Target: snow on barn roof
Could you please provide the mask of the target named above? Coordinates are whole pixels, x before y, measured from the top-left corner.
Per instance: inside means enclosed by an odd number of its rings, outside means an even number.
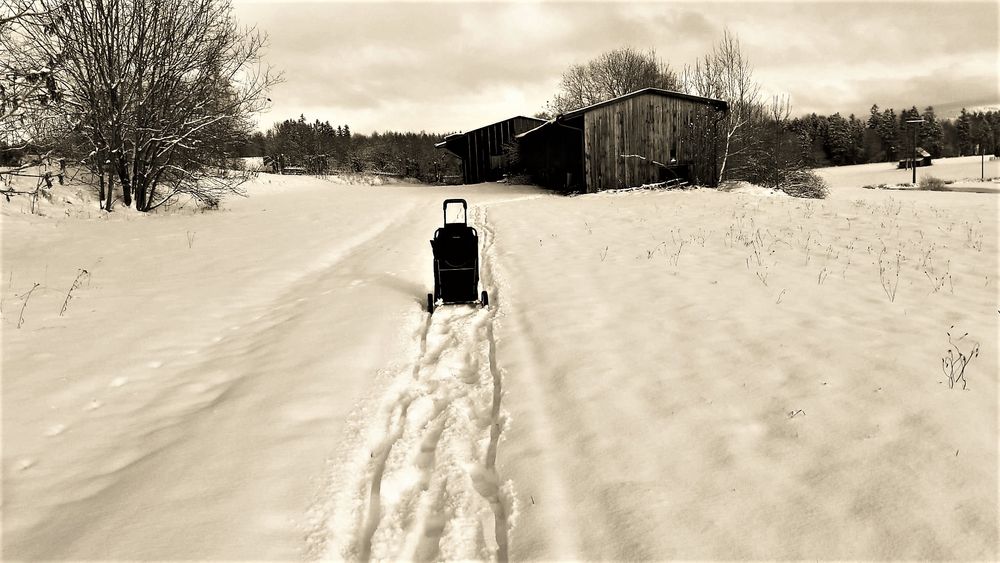
[[[728,105],[726,101],[668,90],[650,87],[634,91],[618,97],[600,102],[581,108],[567,112],[562,116],[565,118],[572,118],[586,113],[595,109],[619,102],[626,99],[645,94],[652,94],[661,96],[698,102],[711,106],[720,111],[728,111]]]
[[[537,127],[515,136],[515,138],[521,138],[529,135],[561,119],[575,118],[595,109],[619,102],[623,100],[645,94],[649,94],[697,102],[710,106],[720,111],[728,111],[728,103],[721,100],[650,87],[634,91],[621,96],[569,111],[541,124]]]
[[[514,119],[523,119],[537,122],[540,124],[544,124],[546,120],[532,117],[527,117],[522,115],[518,115],[509,118],[485,125],[460,133],[453,133],[445,136],[443,141],[435,144],[435,147],[442,148],[446,146],[448,140],[459,138],[479,130],[494,126]]]

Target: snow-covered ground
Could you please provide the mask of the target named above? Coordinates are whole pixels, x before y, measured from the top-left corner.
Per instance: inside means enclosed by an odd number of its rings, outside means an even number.
[[[734,559],[997,559],[998,202],[996,194],[864,190],[861,185],[905,182],[908,172],[868,165],[821,171],[833,187],[825,202],[766,196],[760,190],[644,192],[561,197],[534,188],[490,184],[456,187],[354,185],[305,177],[259,176],[246,199],[231,200],[218,212],[145,216],[96,212],[96,203],[55,197],[40,216],[23,213],[17,198],[2,207],[2,332],[3,557],[9,559]],[[467,197],[481,240],[483,287],[491,293],[491,308],[443,307],[429,317],[423,307],[432,282],[429,238],[441,221],[440,202],[449,197]],[[940,363],[950,348],[968,353],[976,342],[981,348],[966,370],[967,389],[950,389]],[[978,178],[979,159],[952,159],[918,171],[946,179]],[[995,160],[985,175],[1000,176]]]

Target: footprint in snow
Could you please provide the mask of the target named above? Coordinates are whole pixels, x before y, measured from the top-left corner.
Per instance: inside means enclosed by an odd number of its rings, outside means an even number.
[[[92,411],[97,409],[104,405],[103,404],[103,403],[95,399],[94,399],[89,402],[85,408],[86,411]]]
[[[17,461],[18,470],[23,471],[28,469],[36,464],[36,460],[29,458],[22,458]]]
[[[128,378],[121,376],[113,379],[109,386],[114,387],[120,387],[124,385],[128,382]]]
[[[161,361],[155,360],[147,363],[147,367],[152,369],[156,369],[160,368],[163,364],[163,362]]]
[[[66,428],[64,424],[56,424],[50,427],[45,431],[45,436],[50,437],[58,436],[64,432]]]

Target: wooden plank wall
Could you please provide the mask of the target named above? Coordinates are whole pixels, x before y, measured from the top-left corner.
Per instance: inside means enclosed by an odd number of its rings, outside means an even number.
[[[701,103],[651,94],[644,94],[591,110],[584,115],[585,131],[585,164],[588,192],[637,186],[660,181],[662,168],[648,161],[653,160],[666,164],[670,162],[672,150],[678,163],[691,163],[700,173],[712,163],[696,162],[711,157],[694,146],[693,131],[703,132],[705,120],[712,112]],[[620,155],[638,155],[646,159],[626,157]]]
[[[539,126],[540,122],[520,117],[516,117],[466,133],[467,140],[466,153],[463,157],[464,171],[464,182],[468,184],[501,179],[502,171],[502,166],[498,166],[492,157],[503,155],[503,145],[512,141],[514,136]]]

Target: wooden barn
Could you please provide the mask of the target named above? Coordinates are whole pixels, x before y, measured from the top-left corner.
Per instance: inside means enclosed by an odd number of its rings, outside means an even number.
[[[517,136],[519,160],[523,168],[537,183],[555,190],[589,192],[674,181],[713,184],[716,177],[718,123],[729,109],[724,101],[653,88],[646,88],[603,102],[568,112]]]
[[[501,179],[507,168],[508,162],[505,146],[513,142],[515,136],[533,128],[544,122],[545,120],[520,116],[511,118],[462,133],[449,135],[435,146],[449,151],[462,160],[463,183],[470,184]]]
[[[910,169],[911,167],[931,166],[933,163],[931,154],[921,147],[916,147],[914,151],[916,154],[916,160],[911,156],[899,160],[897,168],[900,169]]]

